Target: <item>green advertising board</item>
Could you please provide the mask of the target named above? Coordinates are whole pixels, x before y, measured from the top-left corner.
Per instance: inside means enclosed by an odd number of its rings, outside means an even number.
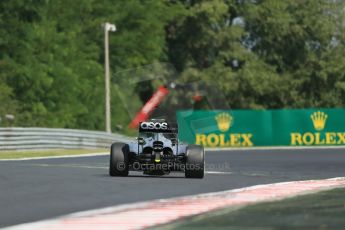
[[[272,126],[274,135],[272,141],[273,145],[290,145],[297,146],[320,145],[345,145],[345,109],[303,109],[299,110],[272,110]]]
[[[294,110],[226,110],[204,111],[178,111],[177,116],[179,127],[179,137],[183,142],[199,144],[210,147],[240,147],[263,146],[286,146],[331,145],[345,145],[345,109],[296,109]]]

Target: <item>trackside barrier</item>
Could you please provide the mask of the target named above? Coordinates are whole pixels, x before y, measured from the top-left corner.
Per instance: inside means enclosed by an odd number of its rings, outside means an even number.
[[[345,146],[345,109],[319,109],[298,109],[264,110],[237,110],[189,111],[179,111],[177,115],[179,126],[179,136],[180,140],[190,143],[201,144],[207,147],[241,147],[264,146]]]
[[[129,138],[118,134],[109,134],[105,132],[95,131],[90,131],[71,129],[45,128],[0,128],[0,151],[13,150],[47,149],[64,149],[101,148],[108,148],[114,141],[128,142]]]

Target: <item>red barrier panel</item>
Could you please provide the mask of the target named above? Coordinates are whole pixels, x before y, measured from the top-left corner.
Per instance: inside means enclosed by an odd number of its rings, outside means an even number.
[[[156,92],[153,95],[142,108],[137,114],[135,118],[132,121],[129,126],[131,128],[137,128],[140,122],[145,121],[149,118],[149,116],[158,105],[162,102],[169,92],[169,90],[163,86],[160,86]]]

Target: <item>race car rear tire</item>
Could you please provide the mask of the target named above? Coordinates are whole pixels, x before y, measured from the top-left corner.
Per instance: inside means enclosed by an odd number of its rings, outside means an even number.
[[[186,154],[186,158],[185,177],[188,178],[203,178],[204,176],[205,158],[205,154],[204,149],[202,146],[198,145],[190,145],[187,147]]]
[[[110,156],[109,175],[112,176],[128,176],[129,172],[129,147],[127,144],[121,143],[114,143],[111,145]]]

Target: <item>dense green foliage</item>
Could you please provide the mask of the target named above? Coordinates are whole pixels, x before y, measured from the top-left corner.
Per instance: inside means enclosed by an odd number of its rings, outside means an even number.
[[[110,58],[112,73],[157,62],[170,62],[178,72],[178,76],[189,81],[200,80],[206,83],[211,82],[219,88],[232,108],[292,108],[315,107],[345,107],[345,59],[344,2],[333,0],[198,0],[163,1],[149,0],[145,1],[135,0],[72,0],[1,0],[0,6],[0,115],[2,119],[0,126],[9,125],[4,118],[5,114],[15,114],[14,126],[41,126],[92,129],[104,129],[104,74],[103,69],[104,51],[103,42],[104,32],[101,24],[107,21],[117,24],[117,32],[110,35]],[[127,114],[117,94],[112,94],[112,125],[128,123]],[[139,91],[139,98],[148,98],[143,91]],[[147,86],[148,91],[152,93],[152,87]]]

